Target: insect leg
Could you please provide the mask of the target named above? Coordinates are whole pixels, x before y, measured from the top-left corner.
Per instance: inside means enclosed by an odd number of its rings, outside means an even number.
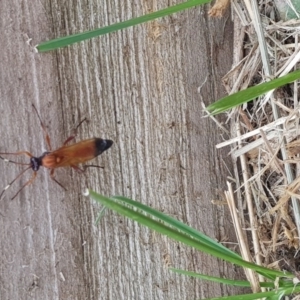
[[[1,199],[5,191],[19,178],[28,170],[32,167],[30,165],[29,167],[25,169],[12,181],[4,188],[0,195],[0,199]],[[13,200],[22,189],[22,188],[26,185],[22,186],[20,190],[17,193],[12,199]]]
[[[85,172],[87,168],[92,167],[104,169],[104,167],[103,166],[95,165],[84,165],[83,168]]]
[[[104,168],[103,166],[93,165],[84,165],[82,169],[77,166],[73,165],[71,167],[80,173],[84,173],[85,172],[87,168],[92,167],[100,168],[104,169]]]
[[[71,167],[75,170],[80,173],[84,173],[85,171],[86,170],[82,169],[75,165],[71,165]]]
[[[71,141],[76,138],[78,128],[80,127],[83,122],[87,121],[87,120],[85,117],[77,126],[74,131],[74,134],[68,138],[67,139],[63,144],[64,146]]]
[[[59,182],[55,179],[54,174],[54,170],[56,169],[51,169],[50,174],[51,179],[53,180],[61,187],[66,191],[68,190]]]
[[[52,151],[52,149],[49,135],[45,126],[42,121],[40,116],[35,106],[34,105],[33,103],[32,106],[34,109],[39,119],[40,123],[41,126],[44,132],[46,142],[49,148],[49,151]]]

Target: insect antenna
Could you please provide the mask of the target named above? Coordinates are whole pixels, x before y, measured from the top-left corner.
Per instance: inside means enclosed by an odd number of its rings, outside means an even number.
[[[31,164],[29,167],[25,169],[12,181],[4,188],[0,195],[0,199],[1,199],[6,190],[18,179],[28,170],[31,169]],[[17,193],[11,200],[13,200],[26,185],[29,184],[28,182],[31,182],[31,178],[30,180],[21,187]],[[36,177],[36,172],[34,174]]]
[[[1,156],[0,155],[0,160],[1,158],[4,162],[11,163],[19,165],[31,165],[28,163],[23,163],[10,160],[5,158]],[[15,154],[13,153],[0,153],[1,154]]]
[[[37,173],[35,170],[31,178],[21,187],[11,200],[15,199],[16,197],[23,189],[24,188],[28,185],[30,185],[35,179],[37,175]],[[32,167],[30,167],[24,170],[26,171],[30,168]]]

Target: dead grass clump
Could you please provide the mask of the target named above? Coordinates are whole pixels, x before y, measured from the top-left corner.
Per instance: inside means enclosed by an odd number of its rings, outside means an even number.
[[[300,182],[299,172],[300,150],[299,127],[300,121],[298,87],[297,82],[268,94],[228,113],[228,122],[231,126],[231,139],[220,144],[216,147],[231,146],[231,153],[235,166],[235,191],[230,183],[226,195],[232,215],[244,258],[263,265],[273,265],[288,270],[299,271],[298,258],[300,222],[299,216]],[[275,8],[267,1],[246,1],[242,2],[232,1],[235,29],[234,67],[223,79],[223,84],[229,94],[277,77],[285,75],[297,68],[300,57],[300,45],[298,41],[300,30],[300,20],[294,20],[283,22],[279,20]],[[245,229],[251,230],[251,241],[249,242],[245,233]],[[235,210],[247,212],[247,216],[236,215]],[[254,279],[251,286],[255,286],[258,279]],[[249,279],[256,276],[247,274]]]

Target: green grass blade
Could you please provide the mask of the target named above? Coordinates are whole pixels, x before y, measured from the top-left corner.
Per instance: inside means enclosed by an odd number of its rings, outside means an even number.
[[[97,225],[103,217],[107,208],[104,206],[100,211],[97,216],[96,221],[95,219],[94,225]]]
[[[267,93],[267,92],[284,85],[292,82],[300,78],[300,70],[298,70],[293,72],[279,78],[254,86],[231,95],[225,97],[213,103],[207,107],[207,110],[213,115],[221,113],[227,110],[243,104],[252,100],[263,94]]]
[[[284,277],[294,277],[294,275],[290,273],[286,273],[266,268],[243,260],[238,256],[228,255],[228,253],[223,250],[223,246],[218,249],[216,246],[210,246],[207,242],[208,237],[203,241],[197,239],[177,228],[168,224],[162,219],[155,217],[146,215],[146,211],[141,209],[141,204],[133,200],[122,197],[108,198],[89,190],[90,197],[111,209],[145,226],[171,238],[182,243],[219,258],[225,260],[243,267],[245,267],[264,273],[275,276]],[[174,224],[180,222],[175,220]],[[127,199],[127,201],[123,200]]]
[[[282,299],[283,296],[293,294],[300,290],[300,287],[291,287],[293,288],[283,289],[275,289],[271,291],[258,293],[245,294],[237,295],[231,295],[226,297],[212,298],[207,298],[204,300],[222,300],[226,299],[235,300],[248,300],[263,299],[272,297],[272,299]]]
[[[41,43],[36,47],[39,52],[43,52],[53,50],[86,40],[92,38],[119,30],[123,29],[150,21],[159,18],[164,17],[177,12],[199,5],[211,2],[211,0],[193,0],[189,1],[155,12],[139,17],[135,18],[122,22],[94,30],[72,35],[55,39],[45,42]]]
[[[141,203],[122,196],[115,196],[111,198],[120,200],[129,204],[137,208],[142,210],[149,215],[159,219],[169,225],[191,236],[202,243],[207,245],[210,247],[218,249],[218,251],[222,250],[224,254],[241,259],[243,258],[237,254],[209,237],[196,230],[177,220],[152,208]]]
[[[168,268],[172,271],[176,273],[188,276],[202,279],[219,283],[224,284],[235,286],[246,287],[251,287],[250,283],[248,281],[242,280],[232,280],[218,277],[210,276],[194,272],[179,269],[173,268]],[[274,288],[274,283],[272,282],[260,282],[260,286],[263,287],[270,288]],[[292,285],[288,286],[291,287],[291,286]]]
[[[201,274],[193,272],[182,270],[174,268],[168,268],[173,272],[188,276],[202,279],[219,283],[235,286],[246,287],[251,287],[250,283],[248,281],[240,280],[230,280],[228,279],[211,276]],[[274,285],[270,283],[271,284],[270,287],[274,289]]]

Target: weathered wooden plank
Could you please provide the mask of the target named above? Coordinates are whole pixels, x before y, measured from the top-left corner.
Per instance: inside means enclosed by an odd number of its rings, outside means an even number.
[[[221,295],[234,292],[218,285],[172,274],[166,268],[170,265],[209,274],[233,277],[225,264],[170,241],[110,212],[105,217],[97,227],[94,223],[99,207],[81,195],[82,189],[87,186],[106,195],[125,195],[141,201],[181,219],[216,239],[233,238],[226,209],[211,206],[210,200],[219,196],[217,191],[223,189],[227,170],[224,165],[226,153],[216,152],[214,145],[220,140],[218,130],[210,120],[202,118],[201,97],[209,104],[223,94],[220,79],[231,66],[232,26],[228,19],[210,21],[204,8],[196,8],[180,14],[47,54],[36,54],[27,42],[29,37],[33,38],[32,45],[50,38],[103,26],[157,9],[155,2],[135,4],[131,1],[3,1],[0,14],[2,19],[0,90],[1,96],[0,109],[1,151],[29,150],[35,155],[41,154],[46,147],[39,123],[31,108],[31,102],[37,106],[52,138],[53,147],[58,147],[72,131],[77,122],[86,117],[91,121],[80,128],[78,138],[101,137],[113,139],[116,144],[96,161],[104,166],[104,170],[89,170],[86,177],[67,169],[56,171],[57,179],[68,188],[67,193],[49,179],[48,172],[42,170],[34,184],[26,189],[13,201],[9,200],[30,175],[28,174],[8,191],[0,203],[0,222],[1,244],[0,267],[1,299],[188,299]],[[1,181],[3,187],[19,172],[21,168],[1,162]],[[159,4],[162,8],[168,6],[166,2]]]

